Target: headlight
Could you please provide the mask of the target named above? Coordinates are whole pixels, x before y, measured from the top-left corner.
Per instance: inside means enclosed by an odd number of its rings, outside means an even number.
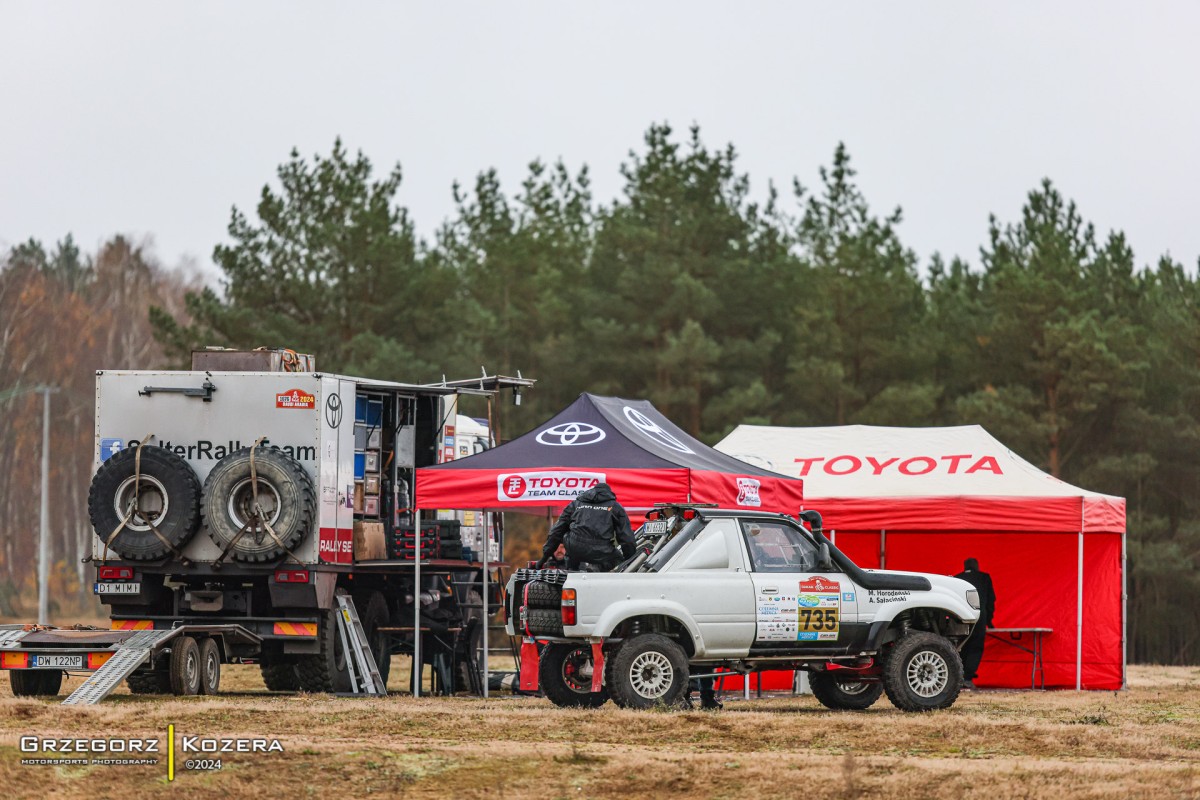
[[[970,589],[966,591],[966,599],[968,603],[972,608],[977,610],[981,608],[980,603],[978,590],[974,589]]]

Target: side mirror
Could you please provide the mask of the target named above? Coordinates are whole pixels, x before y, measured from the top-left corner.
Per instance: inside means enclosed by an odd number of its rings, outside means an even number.
[[[830,572],[834,570],[828,543],[823,542],[819,545],[818,556],[818,567],[819,571]]]

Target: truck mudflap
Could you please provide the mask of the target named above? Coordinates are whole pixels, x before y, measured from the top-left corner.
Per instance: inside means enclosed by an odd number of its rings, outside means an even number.
[[[603,648],[603,639],[592,643],[593,670],[592,675],[592,685],[591,690],[594,694],[603,690],[603,679],[605,666]]]
[[[522,642],[520,654],[520,687],[521,691],[536,692],[539,687],[539,652],[536,640],[526,636]]]

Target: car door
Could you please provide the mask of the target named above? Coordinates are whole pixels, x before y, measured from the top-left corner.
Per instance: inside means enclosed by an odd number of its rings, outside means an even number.
[[[760,652],[844,652],[857,637],[857,593],[848,576],[840,571],[818,571],[818,549],[805,533],[781,520],[742,518],[740,527],[750,565],[755,598],[756,632],[754,650]]]

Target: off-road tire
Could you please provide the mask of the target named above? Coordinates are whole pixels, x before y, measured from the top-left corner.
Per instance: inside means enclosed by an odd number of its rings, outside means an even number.
[[[201,674],[200,693],[206,695],[215,695],[219,693],[221,673],[221,652],[216,640],[212,638],[206,638],[200,644]]]
[[[591,646],[587,644],[571,644],[551,643],[546,646],[541,655],[539,663],[539,684],[545,696],[558,707],[597,708],[605,704],[609,698],[609,692],[605,686],[598,692],[591,692],[591,675],[585,676],[586,683],[572,683],[572,667],[577,665],[577,659],[571,658],[580,650],[585,651],[586,661],[591,662]]]
[[[386,633],[378,630],[389,625],[390,617],[388,605],[383,595],[377,591],[361,593],[355,597],[355,606],[379,674],[386,686],[390,672],[391,655],[390,650],[391,637]]]
[[[563,636],[563,625],[560,611],[556,609],[548,609],[526,608],[528,630],[532,635]]]
[[[143,671],[135,672],[127,678],[127,684],[131,693],[135,694],[156,695],[165,695],[171,693],[170,677],[168,671],[159,670],[155,671]]]
[[[296,664],[288,662],[282,663],[270,663],[264,662],[259,665],[264,684],[269,691],[294,692],[301,690]]]
[[[950,641],[941,636],[929,632],[913,631],[896,641],[884,655],[882,681],[889,700],[900,710],[911,712],[931,711],[951,707],[963,687],[963,670],[960,655]]]
[[[179,696],[193,696],[200,693],[202,681],[202,668],[200,648],[196,640],[189,636],[179,636],[172,641],[169,663],[169,676],[172,693]]]
[[[535,581],[528,584],[526,596],[529,608],[552,609],[559,609],[561,604],[562,587],[541,581]]]
[[[308,470],[277,447],[260,447],[254,450],[255,469],[258,479],[259,502],[268,516],[268,521],[282,545],[260,526],[257,535],[248,530],[231,548],[234,559],[253,562],[270,561],[295,548],[312,529],[316,514],[316,492]],[[219,460],[205,480],[201,497],[201,515],[204,528],[222,551],[234,540],[249,518],[251,501],[250,462],[251,448],[246,447],[236,451]]]
[[[11,690],[14,696],[27,697],[47,697],[56,696],[60,690],[64,674],[62,670],[13,670],[9,670]]]
[[[877,682],[857,682],[839,681],[837,673],[809,672],[809,685],[813,695],[825,707],[834,710],[867,710],[883,695],[883,685]]]
[[[689,674],[687,657],[682,647],[675,641],[661,634],[644,633],[624,641],[617,649],[612,660],[608,690],[615,703],[623,708],[681,707],[687,694]]]
[[[318,628],[319,653],[297,656],[296,672],[300,688],[303,692],[316,693],[350,692],[351,684],[348,668],[348,655],[344,651],[337,628],[336,610],[332,609],[322,613]]]
[[[141,508],[158,512],[149,520],[135,514],[108,545],[119,556],[132,560],[153,560],[171,554],[171,548],[156,535],[154,530],[177,549],[181,548],[199,529],[201,486],[196,474],[184,459],[172,451],[160,446],[147,445],[142,448],[138,491],[141,495]],[[91,482],[88,499],[89,519],[96,534],[104,543],[116,531],[132,506],[135,484],[137,447],[117,451],[101,465]]]

